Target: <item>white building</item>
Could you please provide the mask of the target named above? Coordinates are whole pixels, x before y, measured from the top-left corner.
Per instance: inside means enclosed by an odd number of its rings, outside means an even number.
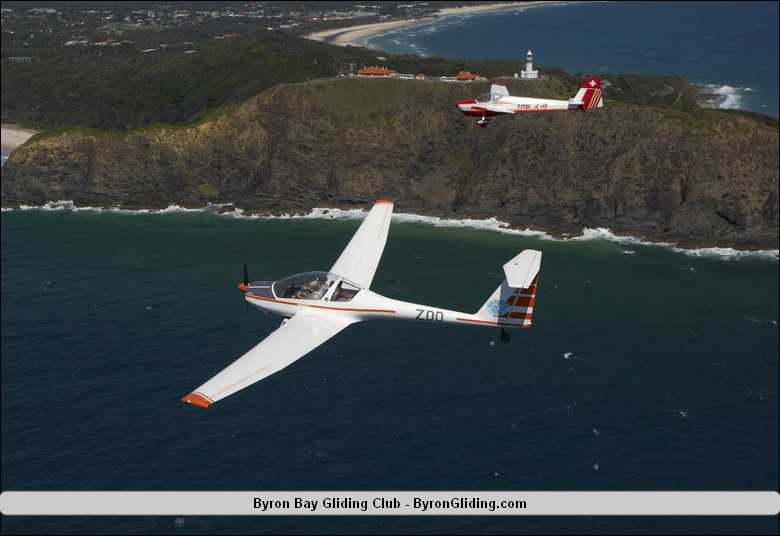
[[[530,80],[534,80],[539,78],[539,74],[537,70],[534,70],[533,65],[533,52],[529,49],[526,56],[526,64],[525,69],[521,70],[520,77],[521,79]]]

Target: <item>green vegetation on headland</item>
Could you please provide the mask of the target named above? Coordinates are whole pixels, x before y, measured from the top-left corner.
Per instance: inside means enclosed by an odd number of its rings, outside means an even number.
[[[297,37],[280,31],[255,30],[232,38],[203,41],[192,54],[152,52],[131,54],[79,55],[55,54],[27,63],[2,63],[2,119],[44,127],[81,126],[106,129],[125,130],[155,123],[187,123],[197,120],[210,110],[240,101],[277,84],[302,82],[347,73],[351,64],[357,67],[382,63],[401,72],[424,72],[432,76],[453,75],[464,68],[489,76],[513,72],[518,62],[502,61],[485,61],[469,62],[436,58],[421,58],[412,55],[389,56],[385,62],[377,59],[378,52],[354,47],[338,47]]]
[[[43,128],[77,126],[123,131],[156,123],[188,124],[201,120],[220,107],[235,104],[275,85],[333,77],[354,67],[381,64],[402,73],[451,76],[462,70],[469,70],[489,78],[514,74],[521,62],[505,60],[458,60],[387,54],[378,59],[384,53],[356,47],[339,47],[305,39],[275,30],[254,30],[232,37],[218,40],[206,39],[193,46],[193,53],[158,50],[147,53],[101,53],[79,54],[72,51],[53,50],[28,63],[2,62],[2,120]],[[608,92],[608,98],[632,103],[671,106],[681,109],[696,108],[696,89],[681,78],[670,76],[618,75],[609,77],[613,85]],[[582,77],[543,67],[544,72],[568,85],[572,95]]]

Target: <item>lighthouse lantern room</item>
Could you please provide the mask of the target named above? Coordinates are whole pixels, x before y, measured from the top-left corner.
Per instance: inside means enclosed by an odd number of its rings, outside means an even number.
[[[537,70],[534,70],[533,65],[533,52],[529,49],[526,56],[526,62],[525,69],[522,70],[520,78],[526,80],[535,80],[539,78],[539,74]]]

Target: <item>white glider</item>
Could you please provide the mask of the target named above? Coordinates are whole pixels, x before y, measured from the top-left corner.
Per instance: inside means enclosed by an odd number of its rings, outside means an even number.
[[[379,295],[369,289],[386,243],[393,207],[390,201],[378,200],[375,204],[329,272],[307,272],[270,282],[248,282],[245,269],[244,281],[238,285],[247,301],[260,309],[286,317],[281,326],[248,352],[185,397],[183,401],[202,407],[206,407],[279,371],[316,348],[351,324],[370,319],[397,319],[436,323],[453,323],[501,328],[501,340],[506,343],[510,337],[504,328],[527,328],[531,326],[542,253],[535,250],[525,250],[503,265],[505,279],[476,313],[472,314],[396,300]]]

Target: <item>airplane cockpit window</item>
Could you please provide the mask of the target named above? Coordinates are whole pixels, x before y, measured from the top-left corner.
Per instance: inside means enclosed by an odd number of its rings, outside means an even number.
[[[335,301],[346,302],[351,301],[357,293],[361,290],[360,287],[354,285],[346,281],[342,280],[338,285],[335,290],[331,301]]]
[[[325,272],[306,272],[308,273],[297,274],[275,282],[273,287],[274,293],[277,298],[282,298],[308,300],[319,300],[323,299],[329,289],[338,278],[336,275]]]
[[[476,98],[477,102],[492,102],[494,96],[489,93],[485,93],[487,94],[483,94]]]

